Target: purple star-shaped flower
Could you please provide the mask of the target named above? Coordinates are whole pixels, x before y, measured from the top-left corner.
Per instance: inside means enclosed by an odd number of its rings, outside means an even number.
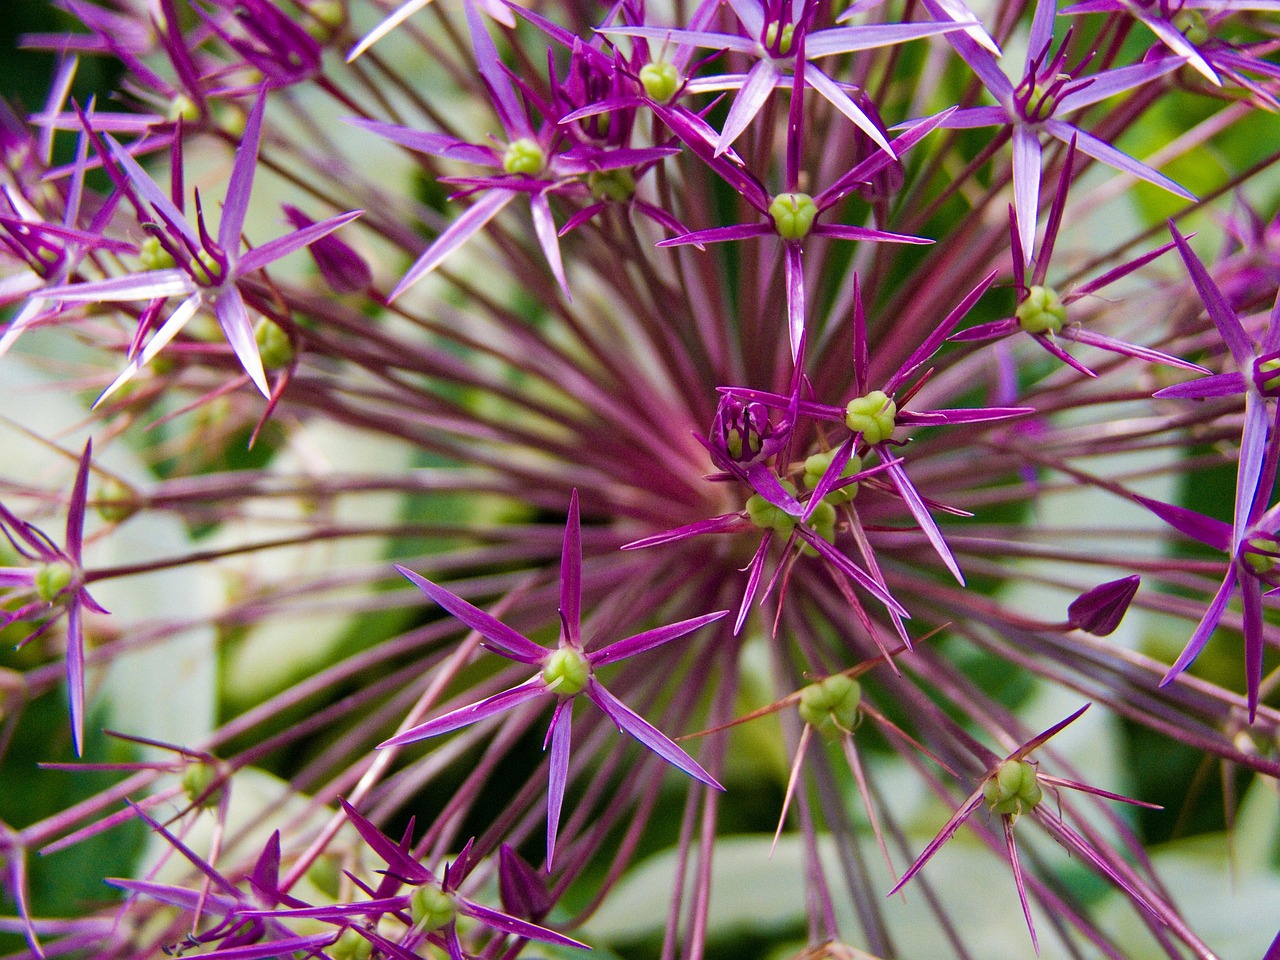
[[[648,630],[587,653],[580,634],[581,606],[581,543],[577,490],[572,494],[562,551],[559,610],[561,629],[558,647],[552,651],[534,642],[444,588],[399,565],[395,568],[440,606],[482,636],[487,647],[504,657],[539,668],[537,673],[525,683],[411,728],[383,742],[382,747],[406,744],[451,732],[541,697],[552,697],[556,703],[544,747],[550,746],[551,756],[547,811],[547,866],[551,866],[560,813],[568,780],[572,709],[577,694],[584,694],[620,728],[664,760],[698,780],[720,790],[720,785],[676,744],[607,691],[593,673],[598,668],[663,645],[727,615],[724,610]]]
[[[90,440],[81,455],[68,507],[64,546],[60,549],[40,530],[21,520],[0,503],[0,529],[19,554],[36,563],[28,567],[0,567],[0,587],[36,595],[30,602],[0,614],[0,627],[19,621],[37,618],[60,606],[67,616],[66,671],[74,747],[78,756],[82,753],[85,691],[84,686],[84,642],[82,620],[84,609],[107,613],[88,593],[82,561],[83,530],[92,444]],[[43,634],[55,621],[51,618],[25,639],[24,644]]]
[[[280,237],[240,254],[241,234],[246,217],[261,138],[266,92],[264,87],[250,112],[229,178],[216,240],[206,229],[200,198],[196,193],[196,225],[194,229],[182,212],[181,176],[175,173],[173,200],[146,174],[126,149],[109,136],[92,135],[120,169],[108,165],[119,188],[129,196],[159,247],[154,256],[172,265],[98,281],[68,284],[43,290],[40,296],[71,302],[115,302],[146,299],[158,304],[173,296],[185,297],[99,398],[99,404],[148,364],[203,307],[212,309],[230,345],[250,379],[267,398],[270,393],[239,280],[290,253],[312,243],[359,216],[362,211],[351,211]],[[174,139],[174,170],[181,171],[180,137]]]

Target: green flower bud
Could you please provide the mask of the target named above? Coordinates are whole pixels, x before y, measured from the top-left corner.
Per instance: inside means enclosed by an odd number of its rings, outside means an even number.
[[[71,584],[73,577],[73,571],[69,564],[61,561],[56,561],[42,566],[36,571],[34,578],[34,584],[36,592],[40,599],[50,603],[55,601]]]
[[[307,880],[317,889],[333,900],[337,900],[341,891],[342,872],[339,858],[331,854],[318,856],[307,870],[306,875]]]
[[[872,445],[880,443],[891,438],[896,425],[897,404],[882,391],[874,390],[862,397],[853,399],[847,404],[845,422],[849,429],[854,432],[860,432],[865,442]]]
[[[1255,553],[1248,550],[1242,550],[1241,556],[1247,566],[1258,576],[1265,576],[1273,571],[1276,567],[1277,559],[1264,553]],[[1280,543],[1275,539],[1258,536],[1248,538],[1246,545],[1255,549],[1272,553],[1280,553]]]
[[[348,927],[332,945],[324,949],[334,960],[369,960],[372,952],[372,943],[353,928]]]
[[[167,119],[171,122],[175,122],[180,119],[186,123],[196,122],[200,117],[200,111],[198,105],[190,98],[184,94],[178,94],[170,103],[167,113]]]
[[[834,450],[813,454],[804,461],[804,483],[807,488],[814,490],[836,454]],[[823,499],[830,504],[839,505],[853,500],[857,492],[859,484],[855,483],[828,493]],[[848,462],[840,474],[842,478],[854,475],[862,471],[862,459],[856,455],[851,455]]]
[[[1038,81],[1033,88],[1032,93],[1027,104],[1027,120],[1036,121],[1051,117],[1057,106],[1058,94],[1049,92],[1052,82],[1046,83]]]
[[[510,174],[522,174],[533,175],[538,173],[542,170],[545,163],[545,155],[540,145],[533,138],[521,138],[512,142],[507,148],[503,157],[502,164],[504,171]]]
[[[834,543],[837,514],[835,506],[824,498],[813,510],[809,519],[808,524],[812,530],[829,543]],[[806,543],[805,552],[810,555],[816,554],[816,550]]]
[[[800,193],[785,193],[775,196],[767,210],[774,221],[776,232],[786,240],[799,240],[808,235],[818,212],[816,204],[808,194]]]
[[[746,502],[745,511],[753,524],[762,529],[771,529],[785,536],[791,535],[797,519],[771,503],[759,494],[754,494]],[[797,492],[794,484],[785,479],[780,481],[782,487],[794,496]]]
[[[594,198],[598,200],[610,200],[618,202],[627,202],[633,197],[636,187],[635,179],[626,168],[606,171],[592,171],[587,178],[587,184]]]
[[[1194,8],[1185,7],[1173,17],[1173,26],[1185,36],[1189,43],[1197,46],[1204,43],[1211,37],[1206,20],[1202,11]]]
[[[574,647],[564,646],[549,655],[544,662],[542,675],[547,685],[548,690],[562,697],[571,697],[579,693],[586,686],[591,673],[589,663],[584,655]]]
[[[293,344],[285,330],[264,316],[255,326],[255,341],[258,347],[263,366],[267,370],[277,370],[289,366],[294,358]]]
[[[434,931],[442,928],[454,920],[457,910],[455,902],[451,896],[438,887],[430,886],[420,886],[410,896],[410,914],[416,927],[426,932]]]
[[[682,82],[679,71],[672,64],[661,61],[657,61],[644,65],[639,72],[639,78],[649,98],[657,103],[666,104],[674,97]]]
[[[323,42],[331,38],[343,25],[345,21],[345,12],[341,0],[312,0],[307,5],[307,11],[312,19],[308,23],[305,29],[314,39]]]
[[[214,789],[210,789],[218,777],[219,772],[212,763],[197,761],[188,766],[182,776],[181,783],[184,793],[190,802],[203,810],[217,806],[223,796],[223,789],[221,785]]]
[[[1043,795],[1034,766],[1026,760],[1005,760],[998,766],[994,775],[983,783],[983,795],[988,808],[994,813],[1016,817],[1038,805]]]
[[[97,512],[102,519],[111,523],[119,523],[128,519],[140,508],[135,493],[129,486],[114,478],[107,478],[98,487],[95,498]]]
[[[845,674],[835,674],[806,687],[801,692],[798,711],[803,721],[820,731],[827,734],[852,731],[856,725],[861,692],[860,683]]]
[[[764,35],[764,45],[769,48],[776,48],[779,56],[787,56],[792,48],[794,29],[794,24],[783,25],[779,38],[779,24],[775,22],[768,25]]]
[[[1060,331],[1067,318],[1067,310],[1059,296],[1053,288],[1036,285],[1030,288],[1028,296],[1017,308],[1015,315],[1024,331],[1034,334],[1049,332],[1055,334]]]
[[[144,270],[152,270],[166,269],[174,267],[175,261],[169,252],[163,248],[158,238],[154,236],[147,236],[140,245],[139,261]]]

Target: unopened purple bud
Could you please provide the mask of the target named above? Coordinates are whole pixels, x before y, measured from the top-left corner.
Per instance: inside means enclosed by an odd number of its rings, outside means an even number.
[[[372,272],[367,262],[350,246],[334,234],[330,233],[311,243],[308,247],[324,279],[336,293],[350,293],[367,289],[373,281]],[[312,225],[316,222],[295,207],[285,204],[282,209],[293,228],[300,230]]]
[[[722,398],[713,426],[709,442],[731,460],[740,463],[751,463],[771,455],[779,444],[773,441],[779,437],[780,431],[770,420],[768,408],[757,402],[743,402],[731,396]]]
[[[551,909],[553,902],[542,876],[530,865],[508,844],[502,844],[499,854],[499,891],[504,910],[510,915],[535,921],[541,920]]]
[[[1140,575],[1131,576],[1104,583],[1084,593],[1068,607],[1068,622],[1074,627],[1099,637],[1107,636],[1117,629],[1137,591],[1140,583]]]

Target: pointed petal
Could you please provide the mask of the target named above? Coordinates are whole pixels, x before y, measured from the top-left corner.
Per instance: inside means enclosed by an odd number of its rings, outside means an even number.
[[[750,609],[753,600],[758,589],[771,537],[771,533],[767,532],[761,537],[761,542],[747,568],[748,572],[748,579],[734,624],[733,634],[737,636],[740,632]]]
[[[144,348],[126,367],[116,379],[102,392],[94,403],[95,407],[101,404],[152,360],[182,329],[200,307],[203,301],[201,293],[197,292],[183,302],[156,332]]]
[[[560,599],[559,612],[567,642],[577,648],[581,647],[579,628],[581,617],[581,576],[582,560],[579,503],[576,487],[572,492],[563,542],[560,575]]]
[[[448,733],[506,711],[536,698],[547,695],[545,684],[539,675],[520,685],[504,691],[476,703],[453,711],[435,719],[416,726],[394,736],[379,744],[380,748],[407,744]]]
[[[1209,376],[1164,388],[1154,393],[1153,397],[1157,398],[1202,399],[1240,394],[1248,390],[1245,374],[1237,371]]]
[[[954,328],[986,291],[996,277],[996,271],[992,271],[978,282],[907,359],[890,379],[884,388],[884,392],[892,396],[904,382],[912,376],[939,348],[948,337]]]
[[[92,451],[92,439],[88,439],[79,461],[75,479],[70,496],[64,542],[67,554],[76,566],[80,565],[83,539],[83,529],[87,498],[87,488]]]
[[[214,301],[214,311],[225,336],[245,371],[264,397],[270,399],[271,395],[252,325],[248,317],[243,299],[237,288],[232,287],[219,294]]]
[[[1129,343],[1103,334],[1077,327],[1064,329],[1060,335],[1065,339],[1094,346],[1118,354],[1132,357],[1146,361],[1198,372],[1207,372],[1205,368],[1191,362],[1156,350]]]
[[[42,298],[72,302],[111,302],[160,298],[192,293],[195,289],[194,283],[183,270],[171,268],[115,277],[104,280],[49,287],[39,291]]]
[[[1221,291],[1213,281],[1204,265],[1171,220],[1169,228],[1179,252],[1183,259],[1196,289],[1219,333],[1234,359],[1244,372],[1249,372],[1254,358],[1253,345],[1238,317]]]
[[[353,62],[373,45],[414,14],[425,7],[431,0],[407,0],[402,5],[398,7],[382,20],[349,51],[346,58],[347,63]]]
[[[806,61],[804,65],[804,80],[873,140],[879,147],[893,159],[897,158],[895,151],[878,127],[856,103],[832,80],[813,64]]]
[[[239,250],[241,233],[248,208],[257,162],[266,96],[265,85],[260,91],[246,121],[244,130],[240,137],[229,179],[219,227],[218,240],[220,246],[230,254]]]
[[[747,80],[735,98],[722,130],[715,144],[714,155],[718,156],[724,153],[747,127],[763,107],[767,99],[783,78],[768,58],[758,60],[747,75]]]
[[[551,744],[547,806],[546,836],[547,850],[547,871],[551,870],[561,813],[569,772],[573,698],[561,699],[557,705],[549,733]]]
[[[1243,604],[1245,648],[1245,669],[1249,722],[1253,723],[1256,716],[1263,673],[1263,660],[1265,648],[1261,581],[1250,575],[1240,579]]]
[[[1070,143],[1075,136],[1078,149],[1089,156],[1117,169],[1158,186],[1184,199],[1195,202],[1197,198],[1174,181],[1095,136],[1059,120],[1051,119],[1043,122],[1044,128],[1055,137],[1065,143]]]
[[[443,231],[403,277],[388,297],[388,302],[393,301],[438,265],[469,238],[480,230],[518,194],[512,191],[495,189],[490,191],[472,205]]]
[[[920,496],[900,465],[895,463],[889,467],[888,472],[891,480],[924,534],[949,570],[960,584],[964,585],[965,581],[954,558],[941,533]]]
[[[473,2],[465,2],[464,7],[477,65],[507,135],[512,139],[533,135],[527,116],[521,106],[520,99],[502,64],[495,45]]]
[[[490,928],[504,932],[517,937],[582,949],[590,949],[587,945],[541,926],[519,919],[467,900],[461,900],[459,904],[459,912],[472,917]]]
[[[308,246],[361,215],[363,210],[354,210],[308,226],[267,242],[249,251],[239,258],[236,264],[236,276],[244,276],[296,250]]]
[[[73,601],[67,607],[67,636],[66,669],[70,717],[75,752],[78,757],[83,754],[83,734],[85,695],[84,674],[84,642],[80,603]]]
[[[1226,523],[1203,515],[1189,509],[1137,495],[1135,499],[1177,530],[1205,544],[1228,553],[1232,551],[1232,526]]]
[[[485,612],[440,586],[402,566],[395,565],[396,569],[431,599],[470,628],[482,635],[490,648],[513,660],[532,665],[541,664],[549,653],[547,649],[531,641]]]
[[[676,744],[607,691],[593,676],[589,681],[585,692],[614,722],[618,727],[636,739],[645,747],[669,763],[701,782],[719,790],[725,789]]]
[[[558,233],[545,191],[530,195],[531,211],[536,235],[549,266],[567,299],[572,299],[567,283],[558,238]]]
[[[892,896],[914,877],[919,871],[956,832],[982,801],[982,792],[980,788],[972,794],[952,816],[939,833],[929,842],[916,860],[889,891],[887,896]]]
[[[801,243],[787,240],[784,244],[784,268],[788,322],[788,329],[793,363],[797,363],[805,328],[805,301],[804,278]]]
[[[1179,68],[1184,63],[1180,58],[1166,57],[1161,59],[1106,71],[1089,77],[1087,85],[1083,85],[1064,94],[1055,107],[1054,114],[1060,116],[1132,89]]]
[[[1171,682],[1193,662],[1205,646],[1218,624],[1233,590],[1237,576],[1237,565],[1233,562],[1228,568],[1227,573],[1220,587],[1183,651],[1161,681],[1159,686],[1164,686]]]
[[[798,527],[801,537],[826,560],[872,595],[892,612],[903,618],[910,619],[908,611],[881,585],[832,545],[806,527]]]
[[[676,542],[699,535],[726,532],[744,523],[741,514],[735,512],[681,526],[668,531],[633,541],[623,545],[620,549],[629,550]]]
[[[646,631],[613,643],[588,656],[588,660],[594,668],[636,655],[688,634],[727,615],[729,611],[722,610]]]
[[[1019,237],[1024,253],[1025,263],[1030,265],[1035,239],[1039,198],[1041,169],[1041,148],[1037,133],[1023,125],[1014,125],[1013,130],[1013,171],[1015,208]]]
[[[1023,874],[1018,856],[1016,844],[1013,833],[1012,817],[1002,816],[1002,822],[1007,850],[1022,910],[1030,935],[1034,952],[1039,956],[1039,946],[1027,896]]]
[[[375,825],[356,810],[354,806],[344,799],[338,799],[349,820],[372,850],[386,863],[392,873],[414,883],[435,882],[435,877],[426,868],[408,853],[405,847],[395,843],[378,829]]]

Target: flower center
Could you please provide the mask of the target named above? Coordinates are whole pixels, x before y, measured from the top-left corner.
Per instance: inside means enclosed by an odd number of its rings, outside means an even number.
[[[776,22],[772,22],[766,27],[763,40],[765,48],[774,56],[781,57],[787,56],[791,52],[794,35],[794,23],[783,26]]]
[[[457,910],[453,897],[437,886],[420,886],[410,896],[410,913],[415,927],[426,932],[431,932],[442,928],[454,920]]]
[[[810,231],[818,210],[816,204],[808,194],[800,193],[784,193],[776,196],[767,209],[774,222],[776,231],[786,240],[802,240]]]
[[[531,138],[521,138],[512,142],[507,148],[503,156],[502,165],[505,172],[511,174],[518,174],[535,175],[541,171],[545,163],[545,155],[540,145]]]
[[[1259,393],[1265,396],[1275,396],[1280,395],[1280,358],[1273,358],[1257,360],[1254,365],[1254,383]]]
[[[983,795],[988,808],[994,813],[1016,817],[1033,808],[1039,803],[1043,795],[1034,766],[1026,760],[1005,760],[997,767],[995,775],[987,779],[983,786]]]
[[[73,572],[71,566],[65,562],[57,561],[41,566],[35,573],[34,578],[35,591],[41,600],[48,603],[55,601],[71,584],[73,577]]]
[[[860,686],[857,681],[844,674],[835,674],[804,688],[801,692],[798,711],[803,721],[824,733],[847,732],[853,730],[856,724],[861,692]]]
[[[806,459],[804,465],[804,483],[807,488],[814,490],[829,467],[835,455],[835,450],[812,454]],[[833,505],[843,504],[853,500],[858,490],[859,484],[853,483],[827,493],[823,501]],[[855,475],[862,471],[862,459],[856,455],[852,455],[839,476],[843,478]]]
[[[155,270],[172,268],[175,264],[173,257],[168,251],[164,249],[158,238],[154,236],[146,236],[140,245],[139,261],[144,270]]]
[[[670,63],[658,61],[644,65],[639,72],[639,79],[648,97],[656,103],[664,104],[669,102],[675,95],[682,82],[679,71]]]
[[[1067,317],[1067,309],[1054,288],[1036,285],[1030,288],[1027,298],[1017,306],[1016,315],[1022,330],[1034,334],[1047,333],[1056,334],[1060,331]]]
[[[849,401],[846,407],[845,423],[851,431],[862,434],[863,440],[871,446],[891,438],[896,425],[897,404],[882,391],[876,390]]]
[[[589,662],[581,652],[570,646],[562,646],[545,659],[542,671],[542,675],[549,691],[566,698],[574,696],[583,690],[587,684],[591,673]]]

